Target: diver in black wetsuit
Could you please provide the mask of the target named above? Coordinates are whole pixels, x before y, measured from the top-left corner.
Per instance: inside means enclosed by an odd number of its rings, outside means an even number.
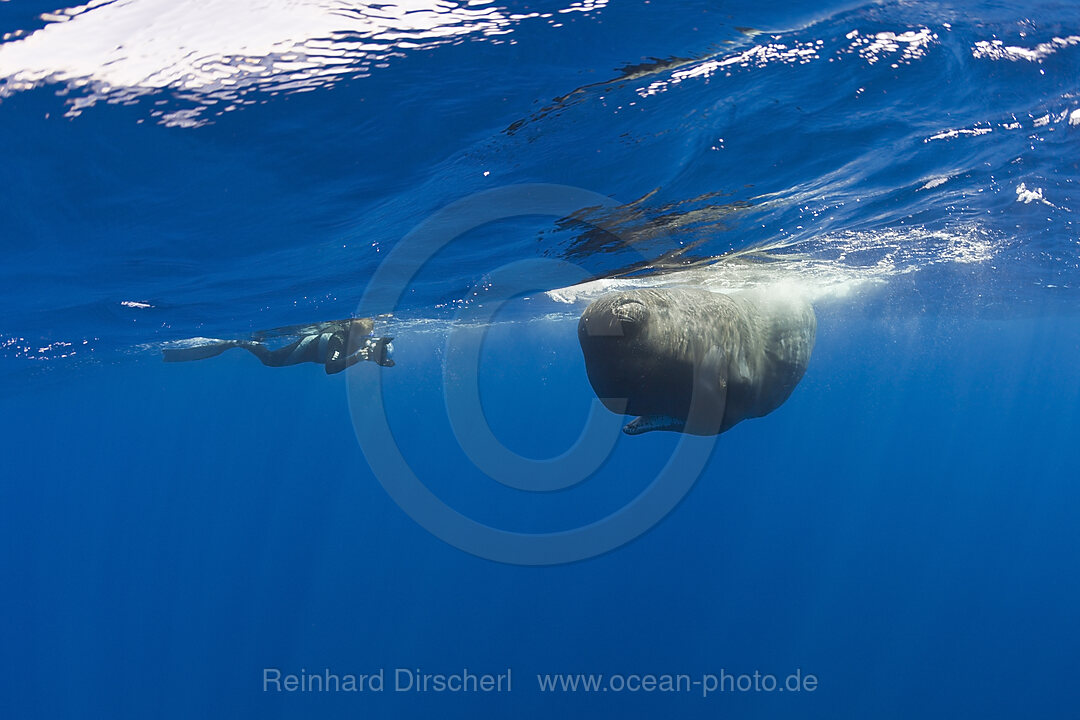
[[[373,323],[371,319],[357,319],[345,322],[331,324],[304,335],[294,342],[283,347],[272,350],[261,340],[224,340],[188,348],[172,348],[163,350],[164,362],[180,362],[204,359],[218,355],[232,348],[242,348],[253,354],[266,366],[279,367],[308,362],[323,364],[327,374],[338,373],[360,361],[372,361],[384,367],[394,366],[395,362],[390,356],[393,337],[372,337],[371,332]]]

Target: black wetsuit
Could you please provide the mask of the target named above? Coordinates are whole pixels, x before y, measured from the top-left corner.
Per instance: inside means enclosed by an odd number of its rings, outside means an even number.
[[[383,366],[393,366],[394,362],[389,356],[389,345],[392,338],[380,338],[366,337],[352,353],[348,354],[348,332],[339,330],[307,335],[287,346],[272,351],[260,342],[241,342],[237,344],[258,357],[264,365],[277,367],[309,362],[324,364],[326,374],[338,373],[363,360],[371,360]]]
[[[337,373],[365,358],[358,353],[346,357],[346,334],[339,331],[306,336],[286,346],[276,350],[271,350],[261,343],[255,342],[244,342],[239,345],[257,356],[265,366],[278,367],[310,362],[324,364],[327,374]]]

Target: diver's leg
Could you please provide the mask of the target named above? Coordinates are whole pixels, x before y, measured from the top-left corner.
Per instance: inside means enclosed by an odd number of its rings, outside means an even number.
[[[293,365],[305,362],[318,362],[318,335],[311,335],[275,350],[271,350],[262,343],[254,341],[239,342],[238,346],[242,347],[257,357],[265,365],[271,367],[279,367]]]
[[[270,350],[266,345],[260,342],[252,341],[245,341],[243,342],[238,342],[236,346],[241,347],[257,357],[263,365],[271,367],[278,367],[288,364],[285,360],[295,344],[287,346],[275,351]]]
[[[278,367],[311,360],[307,356],[311,354],[311,343],[305,338],[277,350],[270,350],[265,344],[255,341],[239,341],[235,340],[219,341],[188,348],[173,348],[163,349],[163,358],[165,362],[180,362],[198,360],[214,357],[232,348],[240,347],[255,355],[265,366]]]

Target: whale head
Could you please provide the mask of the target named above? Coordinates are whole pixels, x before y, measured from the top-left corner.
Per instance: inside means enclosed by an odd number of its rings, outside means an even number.
[[[579,320],[578,335],[590,383],[599,399],[613,412],[635,415],[686,417],[693,389],[693,365],[666,331],[665,322],[668,312],[662,295],[646,291],[630,291],[605,295],[588,306]]]

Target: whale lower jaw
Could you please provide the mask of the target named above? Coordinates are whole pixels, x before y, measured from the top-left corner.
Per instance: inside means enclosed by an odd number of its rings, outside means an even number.
[[[647,432],[656,431],[668,431],[683,432],[685,425],[685,420],[669,416],[655,415],[647,415],[638,417],[623,427],[623,432],[629,435],[639,435]]]

